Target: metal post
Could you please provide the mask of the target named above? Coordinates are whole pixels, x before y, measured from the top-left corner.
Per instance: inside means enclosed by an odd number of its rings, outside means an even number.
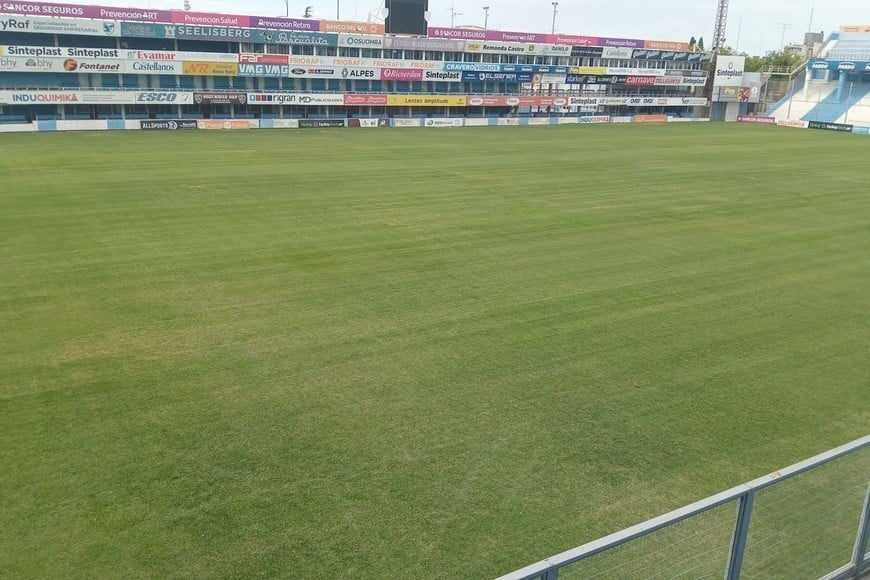
[[[550,2],[553,6],[552,31],[551,29],[551,34],[555,34],[556,22],[556,17],[557,15],[559,2]]]
[[[484,6],[483,9],[485,13],[485,16],[484,29],[488,29],[488,22],[490,6]]]
[[[861,577],[865,571],[870,571],[870,564],[865,566],[865,557],[868,544],[870,540],[870,486],[868,486],[867,494],[865,499],[863,511],[852,559],[854,570],[854,578]]]
[[[844,124],[848,124],[848,119],[849,111],[851,107],[852,103],[851,102],[853,93],[854,83],[855,82],[851,82],[850,84],[848,97],[847,98],[847,105],[844,120]]]
[[[340,20],[340,0],[337,0],[337,13],[336,20]]]
[[[728,567],[725,574],[725,580],[739,580],[741,573],[749,531],[752,511],[754,502],[755,492],[756,491],[752,490],[741,496],[739,500],[737,517],[730,547],[728,563]]]
[[[794,78],[792,78],[790,83],[789,92],[788,108],[787,119],[790,120],[792,104],[794,97]]]

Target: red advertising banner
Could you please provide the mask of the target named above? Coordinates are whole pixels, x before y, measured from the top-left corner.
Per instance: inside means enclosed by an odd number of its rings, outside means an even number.
[[[289,55],[285,54],[259,54],[243,53],[239,55],[239,62],[247,64],[258,64],[281,65],[289,65]]]
[[[386,106],[388,101],[386,94],[344,94],[344,105],[349,106]]]

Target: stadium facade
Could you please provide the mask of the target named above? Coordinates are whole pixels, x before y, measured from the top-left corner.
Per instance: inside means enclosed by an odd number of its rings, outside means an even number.
[[[203,13],[32,2],[0,2],[0,124],[83,120],[123,121],[140,121],[142,128],[179,127],[176,120],[218,120],[228,127],[236,120],[287,120],[328,126],[330,120],[358,119],[386,121],[409,119],[577,117],[637,116],[638,120],[701,115],[708,104],[705,92],[711,55],[690,51],[684,42],[516,32],[463,28],[430,28],[427,37],[387,35],[380,24]]]

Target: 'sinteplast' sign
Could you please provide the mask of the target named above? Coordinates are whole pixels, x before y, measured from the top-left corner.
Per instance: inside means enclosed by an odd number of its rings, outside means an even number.
[[[745,68],[745,56],[719,56],[716,61],[714,81],[714,86],[721,87],[739,87],[743,86],[743,79]]]

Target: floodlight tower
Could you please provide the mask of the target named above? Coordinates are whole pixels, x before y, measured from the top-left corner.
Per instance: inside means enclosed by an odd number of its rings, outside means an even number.
[[[713,40],[711,48],[712,52],[716,53],[724,47],[726,38],[725,39],[729,5],[729,0],[718,0],[718,4],[714,32]]]

